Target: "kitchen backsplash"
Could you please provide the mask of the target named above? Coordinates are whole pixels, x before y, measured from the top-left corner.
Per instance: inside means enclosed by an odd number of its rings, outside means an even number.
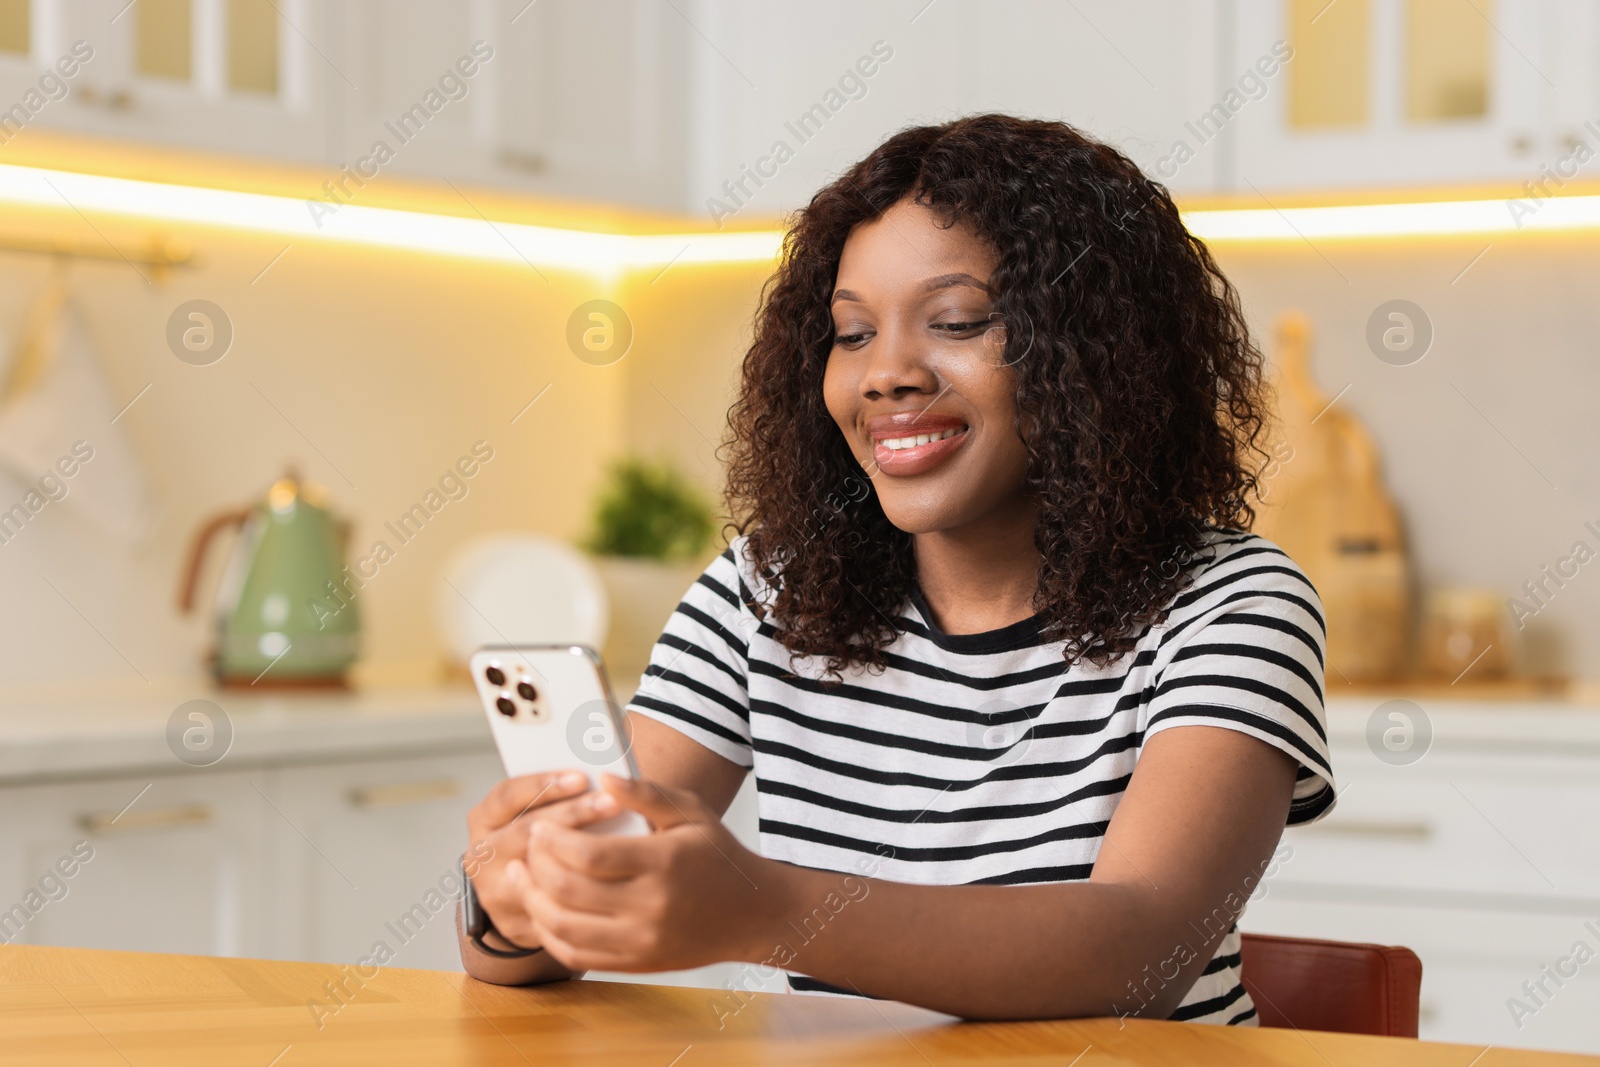
[[[475,441],[489,441],[496,457],[364,590],[365,652],[358,679],[421,682],[440,662],[433,611],[447,554],[476,533],[526,529],[571,539],[582,533],[605,460],[626,449],[671,459],[710,491],[721,482],[715,448],[767,265],[675,266],[609,284],[548,268],[507,267],[219,234],[196,242],[197,265],[151,285],[122,263],[75,265],[70,295],[101,357],[118,417],[154,498],[153,522],[142,542],[122,545],[66,509],[47,509],[0,549],[0,594],[9,616],[0,650],[0,684],[46,683],[65,676],[131,683],[196,674],[209,627],[175,611],[178,568],[193,532],[211,514],[255,500],[291,461],[329,489],[334,507],[354,521],[354,546],[369,543]],[[1590,297],[1600,279],[1600,260],[1589,240],[1524,238],[1494,242],[1465,239],[1218,248],[1217,253],[1269,352],[1273,319],[1288,307],[1306,311],[1317,330],[1312,364],[1321,387],[1362,418],[1380,447],[1424,586],[1466,583],[1521,597],[1582,540],[1600,549],[1586,522],[1600,526],[1600,365],[1592,356],[1600,315]],[[1581,566],[1524,618],[1527,668],[1600,677],[1600,578]],[[594,367],[568,349],[567,320],[581,302],[614,299],[631,319],[635,340],[620,362]],[[1404,367],[1381,361],[1367,345],[1368,320],[1381,303],[1412,300],[1430,321],[1434,337],[1424,358]],[[211,300],[235,331],[228,355],[209,366],[184,362],[168,349],[167,320],[181,303]],[[47,282],[47,265],[19,255],[0,259],[0,321],[11,336]]]

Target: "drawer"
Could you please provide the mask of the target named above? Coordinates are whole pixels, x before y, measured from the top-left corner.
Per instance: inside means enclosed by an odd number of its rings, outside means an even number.
[[[1334,810],[1319,823],[1286,831],[1284,838],[1295,851],[1278,876],[1286,883],[1396,887],[1411,890],[1437,890],[1483,897],[1554,898],[1593,903],[1600,915],[1600,835],[1580,830],[1600,823],[1600,765],[1542,773],[1541,764],[1506,759],[1498,768],[1430,756],[1414,766],[1386,767],[1366,752],[1334,754],[1341,795]]]
[[[0,937],[31,944],[212,955],[260,954],[264,947],[257,922],[264,873],[260,858],[264,811],[251,773],[205,773],[12,787],[0,791],[0,920]]]
[[[467,845],[466,813],[504,776],[496,755],[488,754],[354,762],[281,769],[268,776],[265,788],[274,810],[269,841],[280,891],[271,918],[277,928],[276,946],[279,957],[350,964],[370,955],[379,941],[387,945],[395,966],[440,969],[459,969],[453,909],[460,892],[456,863]]]

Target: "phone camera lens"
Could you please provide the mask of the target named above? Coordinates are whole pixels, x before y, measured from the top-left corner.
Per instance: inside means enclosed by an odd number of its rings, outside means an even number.
[[[517,686],[517,692],[523,699],[531,702],[537,700],[537,692],[534,686],[529,682],[525,680],[519,682]]]
[[[504,715],[508,717],[513,717],[516,713],[516,703],[506,696],[501,696],[496,701],[496,708]]]
[[[486,679],[493,685],[498,687],[504,684],[506,680],[506,676],[499,666],[489,666],[485,672]]]

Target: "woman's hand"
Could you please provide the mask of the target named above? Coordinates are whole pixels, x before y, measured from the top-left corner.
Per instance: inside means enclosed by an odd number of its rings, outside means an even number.
[[[513,859],[505,865],[505,879],[520,895],[520,911],[529,917],[538,943],[569,969],[635,972],[682,969],[720,961],[764,959],[784,914],[785,868],[748,850],[724,827],[717,815],[692,793],[606,775],[592,797],[591,813],[599,819],[628,807],[643,814],[655,830],[647,836],[609,835],[583,831],[566,820],[540,819],[530,826],[526,863]]]
[[[500,782],[468,815],[470,851],[476,865],[468,871],[480,903],[503,940],[526,949],[542,944],[524,905],[524,893],[507,879],[508,866],[514,862],[524,873],[529,826],[543,823],[570,828],[581,827],[615,813],[615,807],[598,812],[594,802],[604,795],[590,789],[588,776],[577,770],[514,777]]]

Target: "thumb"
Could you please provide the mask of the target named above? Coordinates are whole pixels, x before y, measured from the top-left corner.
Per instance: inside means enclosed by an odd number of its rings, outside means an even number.
[[[695,821],[695,815],[701,807],[694,794],[645,781],[628,779],[606,773],[601,779],[601,788],[616,798],[623,807],[636,811],[643,815],[655,830],[660,830]]]

